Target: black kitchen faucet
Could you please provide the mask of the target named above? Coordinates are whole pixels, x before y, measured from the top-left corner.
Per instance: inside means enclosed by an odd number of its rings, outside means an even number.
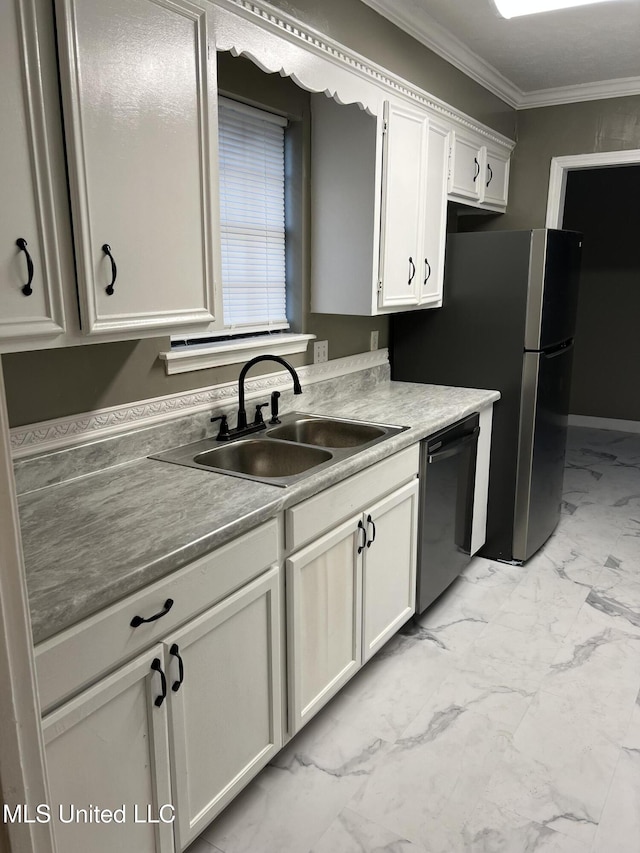
[[[218,441],[226,441],[267,428],[260,410],[268,403],[257,404],[253,423],[248,424],[245,408],[245,379],[248,372],[254,365],[262,361],[273,361],[280,364],[288,370],[292,377],[294,394],[298,395],[302,393],[301,385],[296,370],[283,358],[273,355],[260,355],[247,362],[243,367],[240,373],[238,383],[238,404],[237,423],[234,429],[229,428],[226,414],[211,418],[211,423],[220,420],[220,429],[217,437]],[[273,406],[273,394],[272,396],[272,408]]]

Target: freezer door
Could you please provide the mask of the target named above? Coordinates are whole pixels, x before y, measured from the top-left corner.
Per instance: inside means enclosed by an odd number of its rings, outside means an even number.
[[[520,432],[517,475],[513,553],[514,559],[524,561],[537,551],[552,533],[560,519],[573,348],[572,343],[550,353],[524,353]]]
[[[581,235],[576,232],[540,229],[532,231],[524,349],[528,350],[542,350],[554,347],[574,336],[578,297],[581,244]]]

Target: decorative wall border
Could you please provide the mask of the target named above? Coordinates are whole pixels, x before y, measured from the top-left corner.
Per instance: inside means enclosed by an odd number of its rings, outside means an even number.
[[[106,408],[79,415],[46,421],[12,429],[9,434],[13,459],[18,459],[35,454],[64,449],[124,433],[139,428],[158,424],[174,418],[207,410],[216,405],[233,403],[237,398],[237,381],[218,384],[193,392],[173,394],[121,406]],[[388,364],[388,349],[373,351],[297,368],[302,383],[308,385]],[[291,382],[288,372],[284,370],[248,379],[245,386],[247,399],[275,390],[288,390]]]

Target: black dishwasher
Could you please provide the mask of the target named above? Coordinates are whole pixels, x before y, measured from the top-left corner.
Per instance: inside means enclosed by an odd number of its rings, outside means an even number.
[[[470,554],[478,436],[480,431],[478,414],[474,414],[430,436],[421,443],[418,557],[416,613],[422,613],[458,576],[471,559]]]

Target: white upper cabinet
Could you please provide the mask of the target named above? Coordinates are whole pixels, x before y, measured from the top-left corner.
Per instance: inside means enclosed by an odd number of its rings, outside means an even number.
[[[444,267],[447,211],[447,163],[449,144],[449,129],[430,118],[428,123],[426,173],[426,189],[423,208],[424,215],[423,238],[423,248],[420,260],[422,265],[419,271],[419,302],[421,307],[438,307],[442,304],[443,294]]]
[[[471,132],[465,132],[455,129],[451,135],[451,144],[448,191],[450,199],[474,206],[500,211],[506,208],[508,188],[510,149],[507,145],[503,147],[498,143],[489,142],[484,138]]]
[[[218,202],[210,176],[217,149],[217,125],[215,105],[215,51],[209,56],[206,10],[195,3],[181,0],[56,0],[61,75],[82,327],[86,334],[204,326],[213,319],[215,262],[212,243]]]
[[[55,75],[55,69],[42,64],[39,38],[52,40],[53,27],[50,17],[38,16],[34,0],[8,0],[0,5],[0,118],[2,125],[2,155],[0,159],[0,183],[3,201],[0,205],[0,340],[34,342],[60,335],[65,326],[58,252],[57,225],[52,185],[52,171],[64,171],[61,151],[47,137],[43,74]]]
[[[487,204],[499,206],[505,209],[507,202],[510,157],[508,152],[487,146],[485,163],[483,201]]]
[[[381,237],[378,305],[380,309],[403,306],[438,307],[442,304],[442,288],[444,272],[444,250],[446,235],[446,198],[449,131],[424,112],[385,104],[385,130],[383,152],[383,202],[381,214]]]
[[[441,305],[446,222],[447,161],[449,153],[448,128],[425,111],[394,102],[385,102],[381,115],[376,119],[354,105],[342,106],[321,95],[312,97],[312,311],[372,316],[397,311]]]
[[[379,286],[379,308],[384,308],[417,305],[419,298],[419,284],[421,280],[421,236],[426,177],[427,114],[386,102],[384,113],[384,133]]]
[[[451,152],[449,186],[449,194],[462,200],[481,201],[483,181],[481,175],[482,169],[482,144],[478,139],[455,130],[451,137]]]

